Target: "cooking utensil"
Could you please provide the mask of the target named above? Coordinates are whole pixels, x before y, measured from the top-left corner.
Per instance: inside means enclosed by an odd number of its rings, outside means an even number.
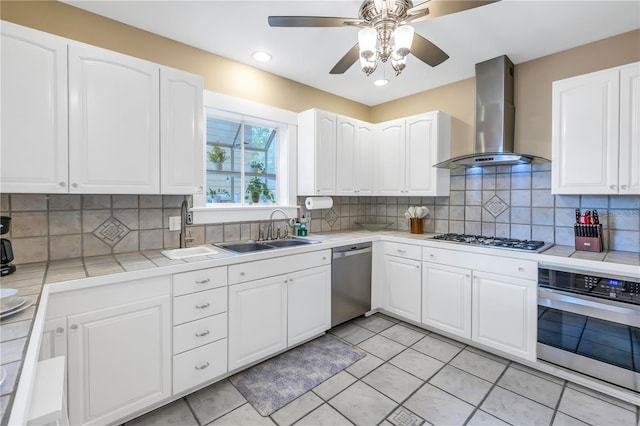
[[[412,216],[412,218],[416,217],[416,208],[413,206],[409,206],[408,208],[408,212],[411,218]]]

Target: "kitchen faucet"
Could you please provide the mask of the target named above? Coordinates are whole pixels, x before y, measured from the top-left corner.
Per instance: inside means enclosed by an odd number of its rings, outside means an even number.
[[[187,242],[191,242],[195,239],[191,236],[187,237],[186,235],[187,215],[188,215],[189,205],[187,200],[183,200],[181,207],[181,219],[180,242],[180,248],[187,248]]]
[[[287,214],[281,209],[277,208],[272,211],[270,215],[270,222],[268,226],[267,235],[266,240],[271,240],[273,236],[273,217],[276,212],[278,212],[282,213],[286,221],[287,220],[288,220]],[[280,236],[278,231],[278,233],[277,238],[281,237]]]

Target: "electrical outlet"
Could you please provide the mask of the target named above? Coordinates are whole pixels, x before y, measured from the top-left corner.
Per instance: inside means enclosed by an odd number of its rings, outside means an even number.
[[[173,217],[169,217],[169,230],[172,231],[179,231],[181,228],[181,218],[180,216],[177,216]]]
[[[192,212],[188,212],[187,214],[186,223],[188,225],[192,225],[193,223],[193,217]]]

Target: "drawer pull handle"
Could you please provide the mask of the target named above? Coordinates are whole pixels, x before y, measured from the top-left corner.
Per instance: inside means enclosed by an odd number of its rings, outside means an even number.
[[[210,305],[211,304],[207,302],[207,303],[202,304],[194,306],[197,308],[195,309],[205,309],[209,307]]]
[[[195,366],[195,369],[198,370],[202,370],[207,368],[208,366],[209,368],[210,363],[208,362],[205,363],[198,366]]]
[[[240,272],[240,276],[245,276],[245,272]]]
[[[208,277],[207,279],[201,280],[195,280],[196,284],[205,284],[211,281],[210,280]]]
[[[402,253],[402,254],[406,253],[406,250],[398,249],[397,250],[398,253]]]
[[[206,331],[195,333],[195,336],[198,337],[203,337],[208,335],[209,333],[210,335],[210,330],[206,330]]]
[[[518,267],[518,271],[520,272],[524,272],[526,270],[522,267]]]

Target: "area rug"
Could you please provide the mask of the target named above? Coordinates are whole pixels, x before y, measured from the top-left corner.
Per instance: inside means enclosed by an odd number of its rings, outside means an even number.
[[[366,355],[363,351],[358,350],[330,335],[324,335],[237,374],[228,379],[262,416],[267,416],[362,358]]]

